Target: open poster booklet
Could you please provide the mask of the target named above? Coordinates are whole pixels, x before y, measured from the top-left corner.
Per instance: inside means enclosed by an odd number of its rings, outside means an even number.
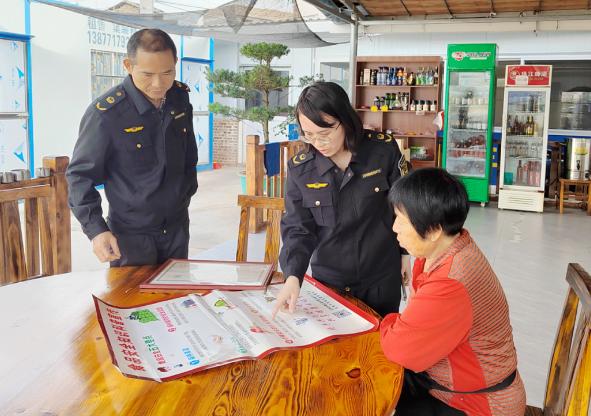
[[[295,313],[291,314],[281,312],[272,320],[272,309],[280,287],[272,286],[265,292],[259,290],[237,291],[214,291],[202,296],[193,294],[142,306],[121,308],[110,305],[94,297],[98,319],[108,344],[113,362],[125,376],[162,381],[174,379],[209,368],[240,360],[261,358],[279,349],[294,348],[316,345],[338,337],[374,331],[378,326],[378,320],[311,278],[306,277],[302,286]]]

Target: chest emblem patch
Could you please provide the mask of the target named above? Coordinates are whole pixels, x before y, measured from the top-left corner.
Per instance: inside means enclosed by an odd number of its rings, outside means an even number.
[[[144,126],[136,126],[132,127],[126,128],[123,130],[127,133],[136,133],[143,130],[144,128]]]
[[[306,184],[306,187],[310,189],[321,189],[326,187],[330,184],[326,183],[323,183],[317,182],[316,183],[312,183]]]

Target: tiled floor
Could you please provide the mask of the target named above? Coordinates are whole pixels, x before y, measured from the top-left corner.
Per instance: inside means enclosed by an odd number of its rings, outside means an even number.
[[[472,205],[466,226],[489,260],[501,281],[509,302],[514,335],[519,357],[519,368],[525,382],[529,404],[541,406],[543,398],[550,355],[567,288],[564,277],[568,262],[579,262],[586,270],[591,270],[591,218],[578,209],[566,209],[562,216],[553,208],[548,208],[544,214],[498,210],[494,205],[483,208],[478,205]],[[235,240],[238,228],[239,210],[236,204],[236,195],[241,191],[237,167],[199,173],[199,191],[190,207],[191,223],[190,257],[233,259],[235,253]],[[73,271],[93,270],[106,267],[98,262],[92,254],[90,244],[81,232],[79,224],[72,220]],[[262,258],[263,235],[258,235],[251,239],[249,251],[254,254],[253,260]]]

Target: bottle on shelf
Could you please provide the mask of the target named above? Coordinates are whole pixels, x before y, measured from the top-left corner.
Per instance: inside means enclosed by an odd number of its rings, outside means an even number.
[[[414,112],[417,111],[416,107],[416,103],[414,99],[411,102],[410,107],[410,111]]]
[[[438,111],[437,110],[437,100],[435,100],[431,102],[430,106],[429,111],[434,112]]]
[[[414,85],[415,85],[415,74],[414,72],[410,72],[407,77],[407,85],[411,86]]]
[[[512,116],[510,115],[507,116],[506,131],[506,135],[512,135],[512,122],[513,124]]]
[[[520,184],[522,183],[523,175],[523,171],[522,162],[523,161],[519,160],[517,170],[516,184]]]
[[[434,77],[434,84],[437,85],[439,84],[439,77],[438,70],[438,66],[435,66]]]

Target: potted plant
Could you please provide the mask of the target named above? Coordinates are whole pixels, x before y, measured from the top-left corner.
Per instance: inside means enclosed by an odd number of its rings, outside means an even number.
[[[241,107],[233,107],[216,102],[209,105],[210,112],[232,117],[239,120],[248,120],[262,124],[264,143],[269,143],[269,121],[279,114],[290,112],[290,107],[271,107],[269,99],[271,92],[280,90],[289,87],[290,77],[281,76],[272,70],[271,65],[272,61],[287,55],[290,51],[288,47],[281,44],[261,42],[245,44],[240,49],[240,54],[258,62],[251,70],[239,72],[223,69],[208,72],[207,79],[212,85],[212,91],[223,97],[243,99],[255,98],[257,94],[261,95],[262,106],[245,109]]]

